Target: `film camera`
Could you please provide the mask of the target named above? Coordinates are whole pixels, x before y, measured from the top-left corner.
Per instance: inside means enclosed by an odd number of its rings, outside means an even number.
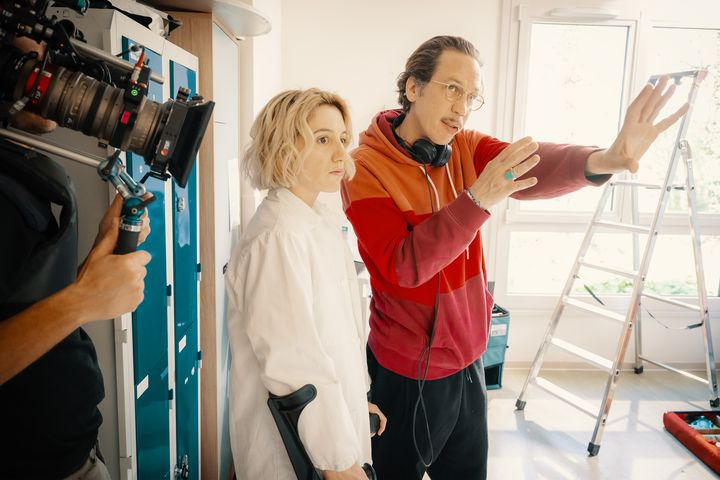
[[[164,180],[172,176],[181,187],[185,187],[214,105],[198,96],[190,98],[190,90],[181,87],[175,99],[160,104],[145,97],[152,72],[144,63],[143,53],[134,67],[101,51],[94,51],[82,41],[82,35],[69,20],[58,20],[45,15],[51,0],[2,0],[0,6],[0,102],[14,102],[9,114],[25,109],[57,122],[61,126],[98,138],[101,144],[140,154],[150,167],[149,175]],[[42,59],[34,52],[23,52],[12,45],[16,37],[27,37],[47,45],[46,54]],[[82,14],[88,9],[87,0],[56,0],[53,4],[71,8]]]

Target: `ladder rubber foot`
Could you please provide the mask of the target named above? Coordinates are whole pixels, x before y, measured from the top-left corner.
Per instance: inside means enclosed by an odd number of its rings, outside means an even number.
[[[714,398],[716,399],[711,399],[709,403],[712,408],[716,408],[720,407],[720,398]]]
[[[590,456],[595,456],[599,453],[600,445],[597,445],[591,442],[589,442],[587,450]]]
[[[515,405],[517,410],[524,410],[526,403],[527,402],[519,399],[518,398]]]
[[[641,367],[634,367],[634,373],[637,374],[642,374],[644,370],[644,366],[639,366]]]

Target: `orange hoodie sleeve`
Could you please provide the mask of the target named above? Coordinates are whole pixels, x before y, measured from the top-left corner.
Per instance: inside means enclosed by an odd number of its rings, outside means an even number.
[[[588,155],[600,149],[595,147],[538,142],[539,147],[537,153],[541,160],[536,166],[520,178],[537,177],[538,183],[533,187],[513,193],[512,197],[519,200],[528,200],[554,198],[577,190],[586,186],[603,184],[609,179],[611,175],[597,175],[589,178],[585,176],[585,166]],[[475,171],[479,176],[487,164],[510,144],[489,136],[485,136],[480,139],[475,149],[474,158]]]

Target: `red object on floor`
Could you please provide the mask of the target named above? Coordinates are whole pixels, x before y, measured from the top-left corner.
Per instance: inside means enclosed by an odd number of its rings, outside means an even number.
[[[686,421],[686,415],[692,415],[695,417],[702,414],[715,423],[715,418],[720,412],[714,412],[710,411],[706,412],[699,411],[697,412],[665,412],[663,415],[663,422],[667,430],[673,435],[694,454],[716,473],[720,474],[720,447],[712,443],[705,438],[701,432],[691,427]]]

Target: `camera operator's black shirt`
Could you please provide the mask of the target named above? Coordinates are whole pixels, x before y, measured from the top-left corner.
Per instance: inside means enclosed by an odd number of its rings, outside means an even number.
[[[80,328],[72,333],[39,359],[0,387],[0,478],[16,479],[47,479],[62,478],[81,468],[95,442],[102,417],[97,407],[104,396],[104,386],[93,343],[84,330]],[[4,175],[0,168],[0,217],[4,221],[0,236],[0,321],[6,319],[30,305],[8,304],[7,298],[13,290],[14,280],[26,261],[59,228],[48,204],[36,198],[29,201],[23,196],[23,207],[18,207],[18,192],[14,190],[23,186]]]

